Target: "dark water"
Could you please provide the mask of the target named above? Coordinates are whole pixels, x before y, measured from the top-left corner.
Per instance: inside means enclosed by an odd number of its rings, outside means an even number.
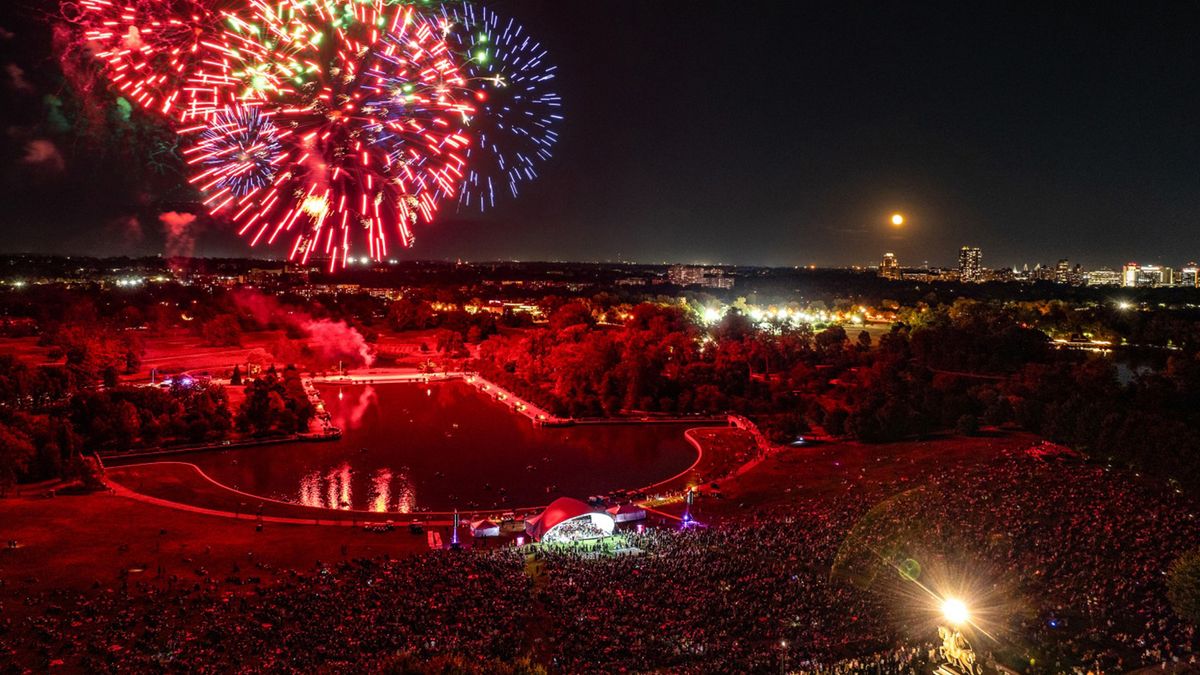
[[[610,425],[539,428],[460,381],[428,385],[405,384],[322,386],[324,403],[344,435],[338,442],[298,443],[233,450],[197,456],[191,460],[213,479],[240,490],[270,498],[316,506],[405,513],[426,510],[516,508],[542,505],[559,496],[584,497],[623,488],[638,488],[675,475],[695,461],[696,452],[682,435],[691,425]]]

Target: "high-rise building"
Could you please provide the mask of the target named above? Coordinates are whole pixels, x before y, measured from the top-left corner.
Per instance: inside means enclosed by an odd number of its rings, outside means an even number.
[[[884,253],[879,269],[879,276],[888,279],[895,280],[901,278],[900,268],[895,254],[891,252]]]
[[[1139,265],[1135,263],[1129,263],[1122,267],[1122,287],[1144,287],[1171,286],[1176,284],[1178,280],[1174,268],[1157,265]]]
[[[1124,265],[1121,272],[1121,285],[1124,287],[1135,287],[1139,285],[1138,283],[1140,275],[1140,267],[1137,263],[1131,262]]]
[[[1055,268],[1054,281],[1061,284],[1069,283],[1070,279],[1071,270],[1068,259],[1064,258],[1059,260]]]
[[[1057,277],[1057,268],[1040,264],[1036,264],[1030,275],[1030,280],[1035,281],[1054,282]]]
[[[962,246],[959,256],[959,270],[960,280],[964,282],[978,282],[983,280],[982,255],[981,249],[977,247]]]
[[[1117,286],[1122,285],[1122,274],[1110,268],[1104,267],[1086,272],[1086,284],[1090,286]]]
[[[1180,278],[1179,283],[1184,286],[1191,287],[1200,287],[1200,266],[1195,262],[1190,262],[1180,270]]]
[[[1145,266],[1142,270],[1152,275],[1153,281],[1152,285],[1159,286],[1175,286],[1178,282],[1178,277],[1176,272],[1173,267],[1159,266]]]

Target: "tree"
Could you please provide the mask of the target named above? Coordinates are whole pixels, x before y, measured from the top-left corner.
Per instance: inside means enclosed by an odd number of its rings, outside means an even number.
[[[838,350],[847,342],[848,338],[844,328],[835,325],[827,328],[816,335],[814,341],[817,348],[823,352],[829,353]]]
[[[549,320],[550,329],[556,332],[560,332],[572,326],[579,325],[592,326],[595,322],[590,309],[580,301],[574,301],[565,304],[554,311]]]
[[[1182,555],[1172,563],[1168,571],[1167,582],[1167,594],[1172,607],[1179,616],[1200,628],[1200,548]]]
[[[204,323],[202,331],[205,342],[211,346],[241,346],[241,329],[236,316],[229,314],[222,314]]]
[[[973,436],[977,434],[979,430],[979,420],[975,415],[969,414],[963,414],[958,419],[955,426],[956,432],[961,435],[968,436]]]
[[[824,422],[824,428],[827,433],[832,436],[843,436],[846,432],[847,420],[849,416],[846,410],[839,408],[835,408],[826,414]]]
[[[293,434],[307,431],[309,422],[315,414],[315,409],[308,397],[297,369],[290,365],[284,372],[282,377],[270,370],[262,377],[251,381],[245,386],[246,397],[238,411],[237,424],[239,429],[261,435]]]
[[[242,377],[239,365],[235,365],[230,378],[230,386],[238,386],[242,385]]]
[[[398,331],[411,330],[420,330],[428,328],[433,324],[433,313],[428,303],[415,299],[405,297],[392,302],[388,309],[388,322],[393,329]]]
[[[6,493],[9,488],[20,478],[24,476],[36,452],[35,448],[29,437],[17,429],[0,423],[0,496]]]

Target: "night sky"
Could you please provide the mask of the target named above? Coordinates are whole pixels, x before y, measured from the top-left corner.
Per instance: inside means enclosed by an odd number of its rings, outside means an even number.
[[[436,225],[418,228],[416,246],[400,258],[685,261],[775,265],[872,263],[890,249],[907,265],[951,263],[962,244],[983,246],[986,265],[1052,262],[1063,256],[1093,267],[1134,260],[1178,265],[1200,256],[1200,9],[1180,3],[1081,4],[854,3],[509,0],[488,5],[522,20],[558,62],[566,119],[555,157],[523,195],[484,215],[446,209]],[[196,211],[168,157],[148,162],[154,130],[98,138],[49,123],[45,95],[66,98],[45,15],[55,3],[3,0],[0,10],[0,124],[4,132],[0,158],[0,250],[106,254],[162,252],[160,211]],[[245,255],[250,249],[218,223],[206,223],[194,248],[198,255]],[[910,225],[896,232],[886,223],[893,210],[906,214]]]

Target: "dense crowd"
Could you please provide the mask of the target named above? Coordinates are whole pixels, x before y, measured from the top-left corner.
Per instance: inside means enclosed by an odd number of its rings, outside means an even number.
[[[997,625],[1034,646],[1055,673],[1077,664],[1096,672],[1124,672],[1137,666],[1156,664],[1198,664],[1196,628],[1177,618],[1166,598],[1166,572],[1173,559],[1200,543],[1200,520],[1195,502],[1176,490],[1131,474],[1060,458],[1047,460],[1030,456],[1002,458],[964,472],[944,472],[920,488],[883,504],[874,523],[875,539],[888,530],[906,532],[905,549],[969,561],[987,577],[990,585],[1004,587],[1006,599],[990,601],[997,614],[1014,617]]]
[[[218,578],[198,569],[195,582],[141,583],[99,593],[52,591],[26,600],[42,610],[21,626],[0,624],[0,654],[13,653],[36,671],[62,665],[74,672],[310,672],[360,666],[364,656],[386,659],[400,653],[423,658],[448,653],[509,660],[517,657],[528,606],[527,581],[517,555],[511,550],[482,556],[447,550],[399,560],[362,559],[322,565],[303,571],[262,569],[261,564],[248,563],[235,577]],[[267,573],[277,573],[278,581],[247,591],[239,586]]]
[[[51,592],[27,598],[31,618],[0,623],[0,652],[37,671],[58,662],[96,672],[157,670],[218,671],[234,669],[309,673],[408,654],[422,659],[446,654],[506,660],[530,653],[554,672],[689,672],[916,673],[936,657],[936,614],[913,603],[912,585],[879,561],[874,580],[855,551],[864,544],[921,563],[908,574],[937,589],[939,569],[955,568],[977,576],[979,623],[990,634],[971,633],[982,662],[995,660],[1028,672],[1122,672],[1144,665],[1196,662],[1196,631],[1176,618],[1166,601],[1164,573],[1173,557],[1200,542],[1194,502],[1171,489],[1094,465],[1017,453],[963,468],[946,465],[919,488],[888,497],[859,494],[824,502],[792,501],[787,512],[749,514],[720,526],[629,532],[622,550],[640,549],[638,554],[598,555],[550,546],[544,553],[545,580],[532,583],[523,557],[511,548],[479,553],[447,550],[399,560],[353,560],[297,571],[245,569],[168,584],[140,584],[99,592]],[[229,582],[268,572],[277,579],[250,590]]]

